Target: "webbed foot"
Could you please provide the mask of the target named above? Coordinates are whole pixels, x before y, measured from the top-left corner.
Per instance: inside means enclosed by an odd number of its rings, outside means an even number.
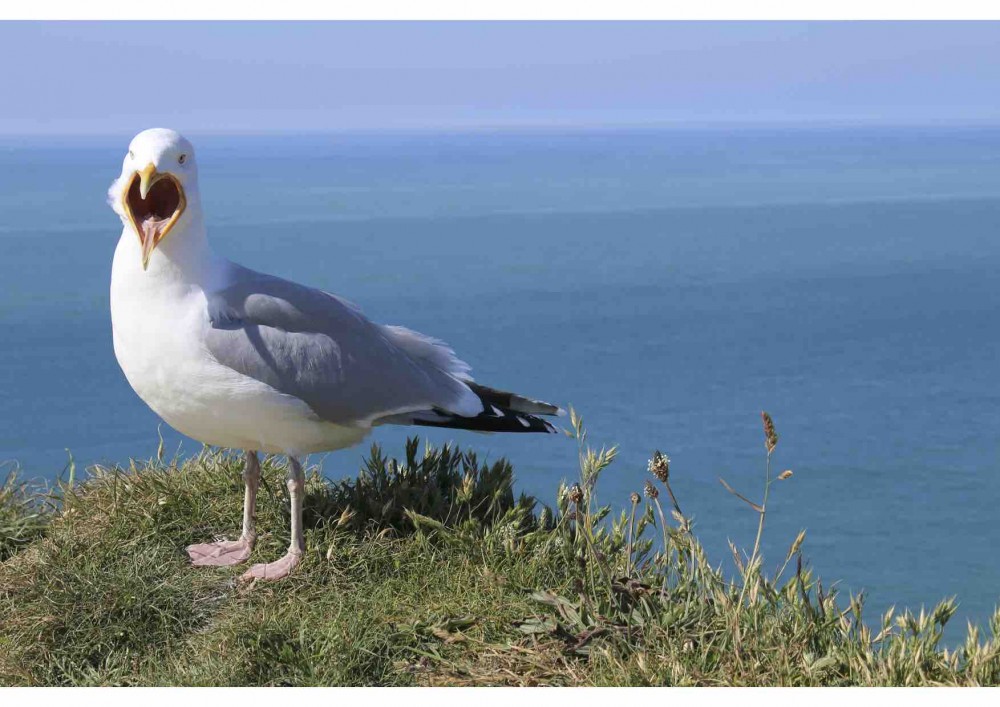
[[[253,540],[243,537],[236,541],[222,541],[210,543],[198,544],[188,546],[186,550],[193,566],[231,566],[245,561],[249,558],[254,545]]]
[[[301,552],[290,551],[283,557],[277,561],[268,563],[255,564],[241,576],[241,580],[246,581],[254,579],[259,579],[268,581],[281,579],[289,575],[293,568],[299,564],[302,556]]]

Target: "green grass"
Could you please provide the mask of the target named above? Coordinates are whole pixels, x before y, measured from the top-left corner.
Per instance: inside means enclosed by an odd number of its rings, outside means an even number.
[[[2,562],[36,538],[42,533],[46,520],[38,507],[37,499],[18,481],[16,470],[10,470],[0,485],[0,562]]]
[[[802,536],[795,540],[779,576],[763,576],[759,546],[746,553],[734,550],[734,573],[710,565],[669,486],[669,460],[655,455],[645,498],[620,499],[628,509],[616,517],[593,503],[594,489],[616,450],[589,450],[580,419],[572,421],[581,449],[579,482],[559,489],[551,508],[511,492],[512,469],[504,460],[488,466],[452,448],[420,450],[413,440],[397,463],[375,448],[356,479],[332,484],[312,472],[307,484],[305,562],[282,583],[240,584],[239,569],[190,568],[183,546],[237,531],[241,518],[241,459],[211,450],[181,465],[152,461],[121,469],[91,469],[86,480],[32,496],[11,477],[0,491],[0,685],[839,685],[997,684],[1000,680],[1000,612],[991,620],[992,636],[979,636],[972,628],[966,644],[950,652],[939,647],[942,628],[955,611],[948,601],[928,613],[891,615],[863,624],[860,599],[826,592],[801,564]],[[256,560],[277,558],[287,546],[288,524],[283,465],[268,458],[259,506]],[[778,439],[772,428],[767,437],[763,499],[794,480],[771,474],[771,457]],[[766,505],[743,497],[765,533]]]

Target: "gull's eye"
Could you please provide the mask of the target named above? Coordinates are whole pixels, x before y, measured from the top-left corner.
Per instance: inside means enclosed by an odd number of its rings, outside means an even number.
[[[181,154],[178,159],[178,163],[180,164],[184,164],[187,158],[187,154]]]
[[[130,150],[128,153],[128,156],[130,159],[134,159],[134,155],[133,151]]]

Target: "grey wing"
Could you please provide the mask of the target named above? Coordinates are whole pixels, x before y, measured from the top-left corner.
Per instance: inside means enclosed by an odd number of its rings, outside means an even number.
[[[306,402],[319,418],[342,425],[363,426],[377,423],[383,418],[412,412],[440,410],[462,416],[476,416],[484,409],[479,398],[466,383],[469,369],[445,345],[402,328],[381,326],[368,320],[356,307],[332,295],[285,280],[255,272],[234,264],[232,284],[208,297],[210,325],[206,339],[207,348],[219,363]]]

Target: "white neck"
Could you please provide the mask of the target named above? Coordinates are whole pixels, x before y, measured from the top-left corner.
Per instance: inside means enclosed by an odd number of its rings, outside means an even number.
[[[218,259],[213,252],[208,242],[206,229],[200,203],[194,201],[189,203],[183,215],[153,251],[150,257],[147,270],[143,273],[141,261],[141,248],[138,237],[131,225],[125,225],[115,256],[115,269],[150,285],[161,283],[207,285],[213,280],[217,270]]]

